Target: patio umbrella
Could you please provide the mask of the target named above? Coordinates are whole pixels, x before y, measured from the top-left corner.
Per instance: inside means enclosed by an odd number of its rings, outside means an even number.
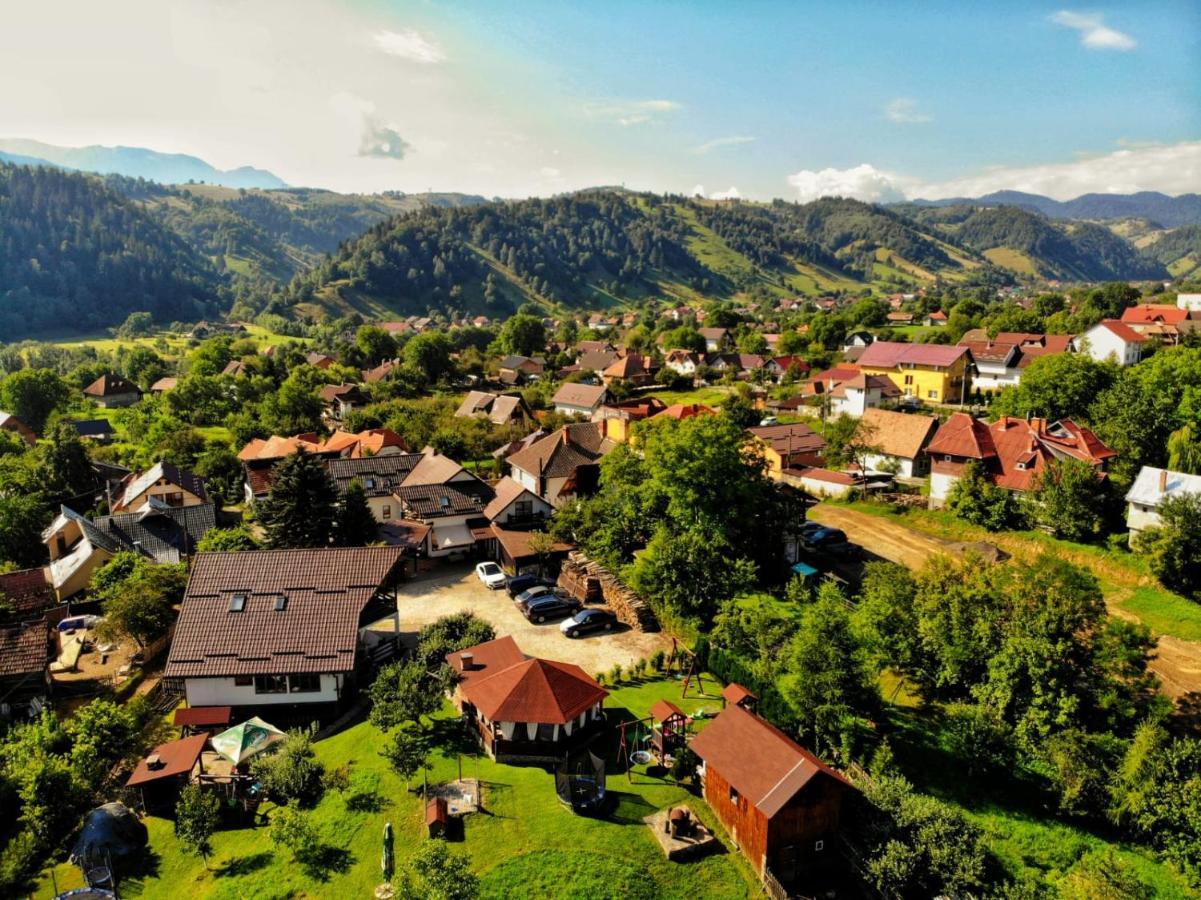
[[[390,879],[393,871],[393,839],[392,824],[389,822],[385,824],[383,832],[383,843],[381,861],[381,867],[383,875],[386,880]]]
[[[237,766],[285,738],[285,733],[257,717],[252,717],[246,721],[227,730],[211,738],[211,744],[214,750]]]

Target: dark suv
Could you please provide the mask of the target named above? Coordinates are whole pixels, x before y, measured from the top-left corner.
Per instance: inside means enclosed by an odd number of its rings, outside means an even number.
[[[506,591],[511,598],[515,598],[520,594],[533,587],[540,586],[553,586],[552,583],[538,575],[528,574],[514,576],[506,582]]]
[[[554,619],[561,619],[565,617],[574,615],[580,611],[581,605],[573,599],[553,594],[548,594],[530,601],[522,610],[529,621],[536,623],[541,623]]]

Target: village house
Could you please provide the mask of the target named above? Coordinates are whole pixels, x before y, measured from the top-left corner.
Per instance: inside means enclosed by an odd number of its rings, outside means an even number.
[[[538,357],[529,357],[517,355],[510,355],[505,357],[499,362],[498,371],[498,377],[501,382],[508,385],[515,385],[539,379],[545,372],[545,359]]]
[[[964,403],[971,383],[972,353],[967,348],[930,344],[915,344],[884,341],[876,341],[866,348],[856,362],[865,375],[886,375],[908,397],[931,403]]]
[[[863,414],[861,420],[867,434],[867,439],[874,449],[863,461],[868,472],[894,472],[898,477],[910,479],[924,477],[929,471],[929,456],[924,451],[938,430],[939,422],[937,416],[905,413],[874,408],[869,408]]]
[[[764,358],[756,354],[740,353],[734,352],[730,353],[719,353],[709,354],[707,358],[707,366],[722,375],[731,374],[737,377],[746,377],[763,368],[765,364]]]
[[[888,326],[908,326],[914,323],[915,316],[912,312],[898,311],[886,313],[886,321]]]
[[[37,713],[45,703],[51,692],[51,681],[46,666],[52,654],[53,638],[49,624],[43,619],[0,625],[0,722]]]
[[[494,491],[488,484],[451,459],[431,450],[426,452],[393,492],[399,507],[400,518],[429,527],[419,551],[420,555],[432,557],[459,557],[476,549],[477,540],[491,540],[484,508],[494,499]]]
[[[235,360],[230,360],[223,369],[221,373],[224,376],[237,378],[248,375],[247,363],[243,360],[237,359]]]
[[[729,334],[728,329],[715,327],[699,328],[699,333],[706,343],[706,350],[711,353],[721,351],[727,347],[729,342]]]
[[[71,420],[64,423],[74,429],[82,440],[99,444],[107,444],[114,439],[115,433],[111,422],[106,419],[92,419],[90,420]]]
[[[787,885],[839,854],[837,843],[843,806],[855,790],[849,780],[743,705],[731,704],[688,744],[701,762],[702,795],[760,878],[769,874]]]
[[[367,404],[370,400],[357,385],[344,383],[337,385],[325,385],[319,392],[319,396],[324,406],[324,417],[328,422],[339,423],[352,411]]]
[[[928,327],[939,327],[947,324],[948,318],[947,314],[940,310],[936,310],[924,316],[923,324]]]
[[[890,378],[882,375],[868,375],[860,372],[852,377],[837,383],[828,392],[831,413],[835,415],[848,415],[852,417],[860,417],[868,410],[877,408],[886,403],[893,403],[901,398],[901,391]]]
[[[291,713],[301,722],[332,716],[351,698],[369,652],[380,638],[365,626],[388,615],[396,616],[396,587],[403,551],[395,546],[254,551],[199,554],[192,566],[163,678],[181,686],[189,706],[230,706],[237,720],[271,706],[273,720]]]
[[[1162,526],[1159,509],[1165,500],[1187,494],[1201,495],[1201,475],[1188,474],[1149,466],[1143,466],[1126,496],[1127,506],[1126,521],[1129,529],[1131,543],[1143,530]]]
[[[812,369],[801,357],[793,355],[791,356],[780,356],[769,359],[764,363],[763,368],[770,377],[777,382],[782,381],[790,372],[798,379],[806,377]]]
[[[33,429],[20,419],[11,413],[0,411],[0,430],[14,434],[18,437],[27,445],[32,447],[37,443],[37,437]]]
[[[375,367],[362,371],[362,380],[368,384],[381,382],[391,376],[393,372],[401,368],[403,362],[399,359],[393,359],[389,360],[385,360]]]
[[[588,350],[581,352],[576,361],[576,370],[583,372],[599,375],[620,358],[622,354],[620,351],[609,349],[601,350]]]
[[[139,508],[91,520],[65,506],[41,535],[49,556],[49,581],[56,597],[62,601],[87,589],[96,570],[119,552],[135,552],[157,563],[179,563],[194,555],[198,541],[216,525],[216,512],[213,503],[185,506],[170,506],[152,495]]]
[[[155,381],[151,386],[151,393],[157,395],[169,392],[176,389],[178,385],[178,377],[172,376],[165,376]]]
[[[617,359],[602,371],[602,381],[607,387],[614,382],[628,382],[635,386],[644,386],[652,384],[654,380],[653,365],[650,359],[637,353],[630,353]]]
[[[704,356],[693,351],[680,349],[672,349],[664,357],[664,367],[684,377],[693,377],[704,364]]]
[[[447,655],[446,660],[459,679],[452,698],[471,730],[477,734],[487,755],[500,763],[537,765],[560,762],[568,751],[587,745],[606,726],[604,701],[609,693],[577,665],[525,656],[510,636],[506,636]]]
[[[141,390],[134,384],[120,375],[107,373],[101,376],[84,388],[83,393],[85,398],[93,401],[102,408],[118,408],[131,406],[139,402],[142,396]]]
[[[455,413],[456,417],[466,418],[470,417],[485,418],[493,424],[498,426],[523,425],[531,423],[534,418],[528,406],[519,394],[503,394],[474,390],[469,392]]]
[[[662,413],[667,406],[655,396],[647,396],[624,401],[608,403],[602,406],[593,417],[593,421],[601,423],[604,436],[617,443],[627,443],[630,439],[633,425]]]
[[[1020,383],[1023,371],[1038,357],[1071,352],[1073,338],[1069,335],[1049,335],[1032,333],[1000,332],[991,340],[985,329],[974,329],[964,334],[958,345],[970,349],[975,369],[972,375],[972,387],[982,390],[997,390]]]
[[[555,411],[567,415],[579,415],[591,418],[609,398],[608,391],[604,385],[593,385],[577,382],[571,382],[561,385],[551,400]]]
[[[582,354],[592,352],[611,353],[615,353],[617,349],[612,343],[606,340],[581,340],[576,342],[575,347],[578,354]]]
[[[1103,320],[1073,339],[1073,349],[1077,352],[1085,354],[1098,361],[1113,361],[1123,367],[1133,365],[1140,361],[1143,348],[1149,338],[1124,322],[1117,320]]]
[[[507,458],[512,478],[552,506],[558,507],[573,497],[593,493],[599,483],[599,465],[601,458],[617,445],[605,436],[602,423],[588,422],[567,425]]]
[[[1166,344],[1177,344],[1184,333],[1196,327],[1195,323],[1190,322],[1190,311],[1177,305],[1163,304],[1141,304],[1123,309],[1120,321],[1134,331],[1146,337],[1157,339]]]
[[[110,509],[115,513],[142,508],[151,497],[171,507],[196,506],[210,502],[204,479],[192,473],[184,471],[168,463],[160,462],[140,473],[130,473],[110,494]]]
[[[754,438],[767,464],[766,473],[769,478],[781,480],[785,470],[815,467],[820,467],[824,462],[824,451],[827,445],[825,439],[807,425],[797,423],[752,427],[745,430]]]
[[[365,457],[404,454],[410,450],[399,434],[387,429],[370,429],[356,434],[337,430],[323,441],[315,431],[290,437],[272,436],[266,439],[256,438],[248,442],[237,454],[243,465],[246,502],[250,503],[267,495],[270,491],[275,466],[286,457],[302,452],[319,456],[325,461],[337,458],[357,459]]]
[[[846,337],[843,344],[843,351],[855,348],[864,349],[875,341],[874,335],[870,332],[862,330],[857,330],[849,333]]]
[[[1201,293],[1177,293],[1176,306],[1180,309],[1186,310],[1192,312],[1201,312]]]
[[[1044,418],[1022,419],[1005,415],[990,425],[965,413],[955,413],[944,423],[925,450],[931,459],[930,502],[936,506],[944,502],[968,463],[974,461],[981,465],[987,478],[999,487],[1018,492],[1028,491],[1052,459],[1074,459],[1087,463],[1103,476],[1108,460],[1118,455],[1101,442],[1091,430],[1067,419],[1048,424]]]
[[[392,494],[423,458],[423,454],[404,453],[378,456],[329,460],[328,472],[340,495],[344,495],[352,481],[357,480],[362,486],[375,519],[382,524],[400,516],[400,503]]]
[[[483,515],[493,524],[507,529],[532,527],[543,523],[553,514],[553,507],[527,487],[510,476],[505,476],[494,485],[495,497],[483,508]]]

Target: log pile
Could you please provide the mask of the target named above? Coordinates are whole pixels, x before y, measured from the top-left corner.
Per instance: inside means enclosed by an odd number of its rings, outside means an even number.
[[[603,603],[608,606],[620,621],[639,631],[656,632],[661,629],[653,612],[639,596],[623,585],[604,567],[590,560],[582,552],[572,551],[562,565],[557,584],[583,603]]]

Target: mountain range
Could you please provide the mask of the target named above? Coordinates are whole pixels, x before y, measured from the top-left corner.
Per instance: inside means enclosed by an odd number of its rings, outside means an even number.
[[[28,139],[0,138],[0,161],[29,165],[43,164],[61,168],[100,174],[114,174],[151,180],[164,184],[179,184],[199,182],[237,188],[285,188],[287,184],[271,172],[247,166],[223,171],[196,157],[182,154],[170,154],[139,147],[108,147],[96,145],[81,147],[63,147]]]
[[[919,199],[900,206],[939,207],[970,205],[977,206],[1014,206],[1038,212],[1051,219],[1082,220],[1108,220],[1132,218],[1146,219],[1165,228],[1201,224],[1201,195],[1193,193],[1173,197],[1157,192],[1148,191],[1131,194],[1113,194],[1089,193],[1067,201],[1058,201],[1042,195],[1007,190],[996,192],[975,198],[952,198],[932,201]]]

